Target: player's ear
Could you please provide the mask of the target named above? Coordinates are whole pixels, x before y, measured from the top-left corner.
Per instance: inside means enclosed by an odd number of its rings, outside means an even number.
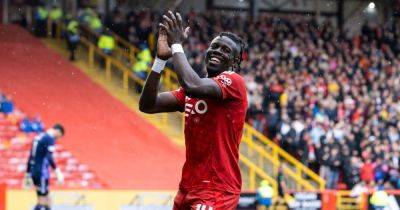
[[[239,72],[240,71],[240,67],[241,59],[240,55],[237,55],[234,60],[233,69],[235,72]]]

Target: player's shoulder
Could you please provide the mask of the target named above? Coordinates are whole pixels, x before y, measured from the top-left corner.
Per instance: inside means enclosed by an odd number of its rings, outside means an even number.
[[[51,134],[45,133],[43,135],[43,140],[47,142],[48,143],[52,143],[56,140],[50,135]]]
[[[244,85],[245,83],[244,79],[241,75],[236,72],[232,71],[225,71],[223,72],[217,76],[216,75],[216,79],[218,79],[225,83],[225,85],[227,85],[229,86],[233,84],[238,85]]]
[[[34,137],[36,139],[34,140],[39,140],[39,141],[44,139],[45,137],[46,139],[46,133],[42,132],[38,134]]]

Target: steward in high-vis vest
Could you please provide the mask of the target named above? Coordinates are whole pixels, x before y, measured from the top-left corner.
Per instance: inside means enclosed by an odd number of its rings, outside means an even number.
[[[70,53],[70,60],[73,61],[75,60],[75,52],[80,39],[79,34],[79,22],[76,20],[68,17],[69,21],[67,25],[67,43],[68,49]]]
[[[105,54],[110,55],[111,55],[115,47],[115,40],[113,36],[112,37],[110,33],[104,32],[100,37],[98,41],[98,46]]]
[[[35,12],[34,18],[35,22],[35,26],[34,31],[35,31],[35,35],[39,37],[45,37],[46,35],[47,29],[46,31],[47,25],[48,12],[44,4],[42,3],[41,5],[40,3]]]
[[[389,197],[387,193],[382,189],[379,189],[373,193],[370,199],[370,203],[372,206],[374,210],[382,210],[386,209],[389,205]]]
[[[100,34],[102,32],[103,26],[103,25],[100,18],[96,13],[95,15],[91,16],[89,20],[89,28],[96,32],[96,33]]]
[[[143,44],[140,46],[141,50],[137,55],[136,60],[137,61],[133,64],[132,69],[136,75],[142,79],[146,79],[147,75],[147,70],[152,61],[152,58],[150,50],[146,45]]]
[[[63,12],[62,12],[61,8],[54,4],[50,10],[49,13],[49,19],[51,22],[51,33],[53,38],[55,38],[56,34],[57,24],[61,23],[61,20],[63,16]]]
[[[273,194],[274,196],[274,191],[273,189],[267,180],[262,180],[258,189],[257,190],[257,201],[259,209],[263,209],[263,208],[267,209],[271,206],[272,202]]]

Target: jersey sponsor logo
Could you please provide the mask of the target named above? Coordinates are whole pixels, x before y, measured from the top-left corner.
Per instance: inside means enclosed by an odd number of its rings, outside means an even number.
[[[198,100],[194,105],[189,103],[185,103],[185,116],[187,117],[192,114],[192,115],[197,114],[204,114],[208,111],[208,107],[207,103],[203,100]],[[187,97],[187,100],[191,98]]]

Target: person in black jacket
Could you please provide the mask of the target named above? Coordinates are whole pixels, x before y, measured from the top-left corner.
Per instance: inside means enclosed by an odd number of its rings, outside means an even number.
[[[327,188],[330,189],[336,189],[339,177],[340,167],[341,162],[341,158],[339,152],[339,147],[335,145],[330,151],[330,156],[328,160],[329,166],[329,171],[327,177],[328,177],[327,184]]]

